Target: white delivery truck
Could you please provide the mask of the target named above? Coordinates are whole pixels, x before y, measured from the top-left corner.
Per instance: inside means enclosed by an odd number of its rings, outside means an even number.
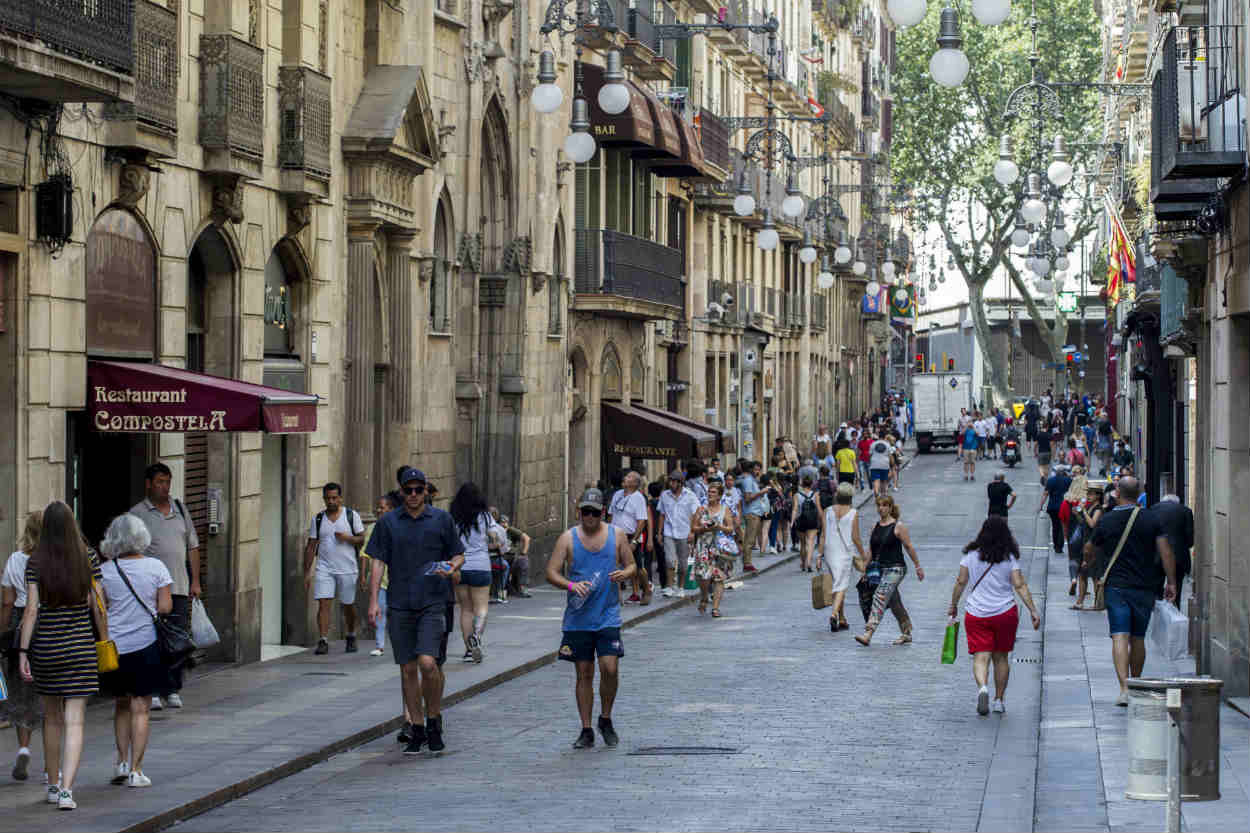
[[[927,452],[934,446],[950,446],[957,443],[957,428],[961,409],[966,408],[971,412],[973,404],[973,391],[972,374],[968,372],[938,372],[932,373],[914,374],[912,378],[912,393],[914,412],[914,430],[919,453]]]

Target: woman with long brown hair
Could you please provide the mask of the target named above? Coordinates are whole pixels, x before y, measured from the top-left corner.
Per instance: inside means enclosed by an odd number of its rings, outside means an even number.
[[[27,779],[30,756],[29,746],[33,732],[43,721],[42,701],[34,686],[23,681],[18,670],[17,634],[27,603],[26,566],[38,543],[42,526],[42,511],[37,510],[27,515],[17,550],[10,555],[0,579],[0,628],[6,628],[6,642],[11,635],[12,641],[5,672],[8,688],[8,698],[0,703],[0,717],[8,720],[16,730],[19,747],[12,775],[15,780],[23,781]]]
[[[103,639],[108,633],[106,602],[99,591],[100,563],[89,550],[69,506],[56,500],[45,508],[40,540],[25,569],[28,600],[20,631],[20,675],[25,681],[34,683],[43,700],[45,716],[44,739],[45,766],[50,777],[60,771],[61,783],[48,785],[47,801],[64,810],[76,809],[72,789],[81,756],[86,699],[98,691],[98,668],[92,619]]]
[[[916,566],[917,580],[924,581],[924,574],[907,528],[899,521],[900,511],[891,495],[878,495],[875,502],[880,518],[870,535],[870,547],[873,561],[879,567],[880,579],[874,594],[870,614],[863,633],[854,638],[862,645],[867,647],[887,607],[894,613],[901,632],[894,645],[908,644],[912,641],[912,623],[897,590],[907,571],[904,555],[904,548]]]

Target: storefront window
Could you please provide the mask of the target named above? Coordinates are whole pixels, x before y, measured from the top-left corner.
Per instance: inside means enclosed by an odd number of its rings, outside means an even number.
[[[264,351],[266,356],[291,356],[294,352],[294,307],[291,283],[277,253],[273,252],[270,257],[265,270],[264,327]]]

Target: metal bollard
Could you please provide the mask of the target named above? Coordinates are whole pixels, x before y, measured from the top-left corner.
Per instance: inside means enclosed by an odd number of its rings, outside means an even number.
[[[1178,815],[1181,801],[1219,800],[1220,734],[1219,719],[1221,679],[1187,677],[1163,679],[1129,679],[1128,768],[1125,797],[1130,799],[1168,801],[1171,819],[1172,791],[1176,791],[1175,804]],[[1172,707],[1172,690],[1177,695],[1176,707]]]
[[[1166,706],[1169,717],[1169,745],[1167,763],[1168,796],[1167,807],[1167,833],[1180,833],[1181,799],[1181,735],[1180,728],[1181,692],[1179,688],[1169,687],[1166,694]]]

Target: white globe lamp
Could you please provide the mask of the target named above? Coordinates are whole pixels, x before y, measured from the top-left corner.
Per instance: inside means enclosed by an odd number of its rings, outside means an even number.
[[[927,11],[927,5],[925,0],[890,0],[887,4],[887,10],[891,19],[900,27],[906,27],[918,24],[924,19]]]
[[[887,279],[894,276],[896,267],[892,260],[886,260],[881,266],[881,272]]]
[[[1066,272],[1070,265],[1069,258],[1065,255],[1060,255],[1055,262],[1055,267],[1058,272]]]
[[[852,260],[853,254],[847,243],[845,232],[841,232],[839,244],[834,254],[836,264],[844,265]]]
[[[734,201],[733,206],[735,214],[740,217],[748,217],[755,213],[756,205],[756,200],[744,183],[739,189]]]
[[[1054,186],[1062,188],[1069,184],[1073,178],[1074,170],[1070,162],[1064,139],[1061,135],[1055,135],[1052,153],[1052,161],[1047,169],[1047,178]]]
[[[834,283],[834,277],[832,273],[826,270],[820,272],[817,278],[817,287],[823,290],[826,290],[832,287]]]
[[[1012,158],[1009,137],[1004,134],[1000,140],[1000,148],[999,157],[994,166],[992,172],[995,179],[1000,185],[1008,186],[1014,183],[1019,177],[1019,168]]]
[[[1020,224],[1014,229],[1011,235],[1011,242],[1014,247],[1021,248],[1027,246],[1029,242],[1030,236],[1026,226]]]
[[[799,250],[799,258],[802,263],[807,264],[814,263],[817,259],[818,255],[818,251],[812,243],[809,235],[805,234],[803,244]]]
[[[610,115],[615,115],[624,112],[629,106],[631,97],[629,89],[625,84],[621,55],[617,50],[611,50],[607,56],[607,64],[603,74],[604,82],[599,91],[597,101],[601,110]]]
[[[1069,241],[1070,236],[1066,229],[1061,226],[1055,228],[1051,231],[1050,238],[1053,245],[1058,249],[1065,247]]]
[[[868,296],[875,297],[880,293],[881,285],[874,280],[870,280],[865,287],[865,291]]]
[[[586,163],[595,155],[596,145],[594,138],[587,132],[581,131],[570,132],[564,142],[564,151],[571,161],[578,164]]]
[[[931,58],[929,65],[930,72],[935,82],[942,86],[950,88],[956,87],[963,83],[970,69],[969,61],[962,49],[962,39],[959,29],[958,14],[954,8],[947,6],[941,11],[939,34],[937,38],[938,49]]]
[[[973,0],[972,5],[973,15],[980,24],[988,26],[997,25],[1003,22],[1009,17],[1011,10],[1010,0]]]
[[[853,265],[852,270],[855,275],[862,276],[867,272],[867,265],[862,261],[857,260]]]
[[[759,233],[756,240],[758,248],[764,251],[771,251],[775,249],[779,242],[779,235],[772,221],[770,211],[766,211],[764,226]]]
[[[786,195],[782,202],[781,209],[783,215],[790,218],[796,218],[802,214],[804,207],[804,201],[800,191],[792,180],[787,188]]]
[[[539,82],[531,94],[531,103],[536,112],[546,114],[554,112],[560,108],[564,99],[563,90],[554,82],[558,79],[555,70],[554,53],[550,50],[544,50],[540,56],[537,78]]]

